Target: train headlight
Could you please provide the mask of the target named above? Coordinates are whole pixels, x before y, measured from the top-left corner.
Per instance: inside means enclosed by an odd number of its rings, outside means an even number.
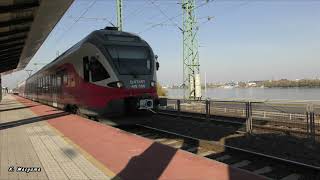
[[[120,81],[116,81],[118,82],[114,82],[108,83],[108,86],[115,88],[120,88],[124,87],[124,84]]]
[[[116,83],[116,84],[118,88],[122,88],[123,87],[123,83],[119,81],[119,82]]]
[[[152,86],[150,87],[155,87],[156,86],[156,82],[155,81],[151,81],[150,85]]]

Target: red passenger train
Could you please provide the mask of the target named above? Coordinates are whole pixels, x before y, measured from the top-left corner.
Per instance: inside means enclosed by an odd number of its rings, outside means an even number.
[[[159,66],[157,59],[148,43],[136,35],[111,28],[106,28],[101,30],[96,30],[37,72],[27,79],[25,83],[21,84],[19,88],[19,94],[32,100],[51,105],[55,107],[64,108],[71,111],[97,117],[141,110],[152,109],[156,106],[158,99],[156,88],[156,72]]]

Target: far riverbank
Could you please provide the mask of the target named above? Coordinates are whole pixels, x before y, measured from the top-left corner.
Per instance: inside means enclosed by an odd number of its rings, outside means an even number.
[[[298,100],[320,100],[320,88],[307,88],[302,88],[232,88],[228,89],[224,88],[208,88],[206,93],[202,88],[202,93],[203,97],[215,99],[260,99],[264,100],[269,99],[275,99]],[[178,89],[166,88],[168,98],[183,98],[183,94],[184,90],[182,89]]]

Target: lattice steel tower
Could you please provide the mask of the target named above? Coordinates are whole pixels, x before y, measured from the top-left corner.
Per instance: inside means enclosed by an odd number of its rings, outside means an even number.
[[[195,11],[195,0],[182,0],[183,18],[183,86],[189,88],[184,90],[184,99],[201,99],[201,90],[200,71],[199,67],[200,67],[199,59],[198,44],[197,36],[198,28],[196,20]]]
[[[122,0],[116,0],[117,12],[117,26],[120,32],[121,31],[123,30],[123,5]]]

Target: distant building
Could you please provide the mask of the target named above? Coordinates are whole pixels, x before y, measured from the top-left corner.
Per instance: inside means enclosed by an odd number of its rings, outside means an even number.
[[[257,85],[257,83],[255,82],[248,82],[248,86],[251,87],[256,87]]]

